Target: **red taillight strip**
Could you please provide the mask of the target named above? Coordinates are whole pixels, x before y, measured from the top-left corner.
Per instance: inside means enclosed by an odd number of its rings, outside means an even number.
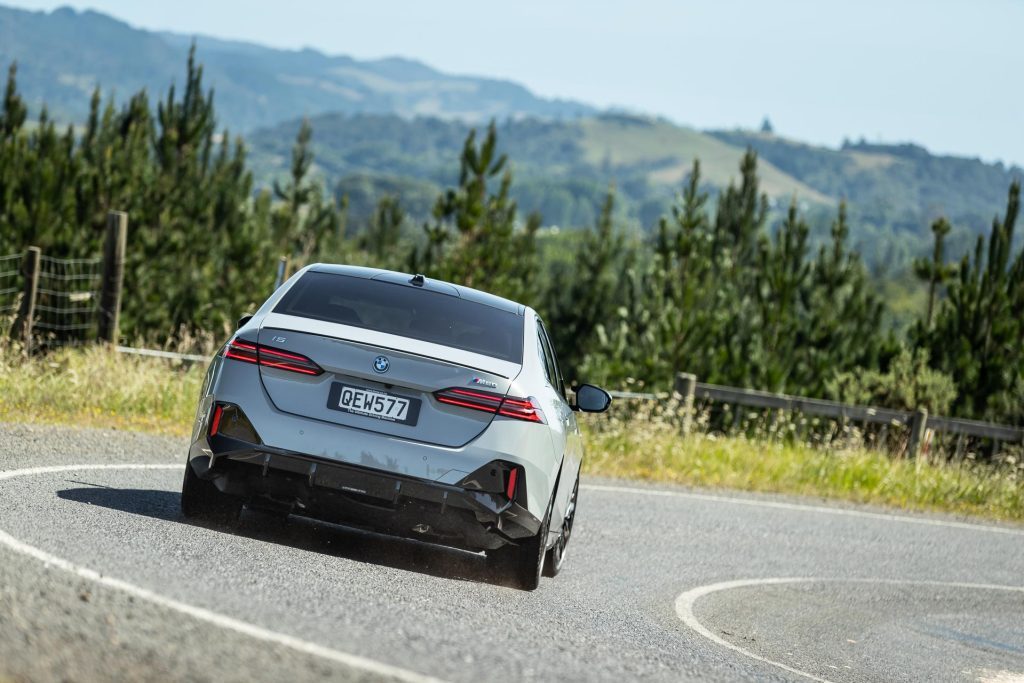
[[[436,398],[442,403],[464,407],[492,413],[496,413],[497,411],[495,407],[454,399],[443,395],[437,395]]]
[[[435,398],[440,402],[447,404],[481,411],[521,420],[539,423],[545,423],[544,416],[538,405],[531,399],[506,397],[496,394],[474,391],[458,388],[449,388],[435,393]]]
[[[307,363],[311,362],[310,359],[304,356],[290,353],[264,346],[257,347],[260,354],[266,354],[297,361]]]
[[[313,376],[322,374],[323,370],[313,361],[307,357],[297,354],[293,354],[259,344],[254,344],[237,339],[232,339],[224,350],[224,357],[255,364]]]
[[[282,363],[274,362],[261,358],[259,362],[261,366],[281,369],[315,376],[324,372],[320,369],[314,369],[289,363]]]
[[[236,339],[230,341],[225,349],[224,355],[225,357],[252,363],[257,363],[257,345],[249,343]]]
[[[537,423],[542,423],[543,419],[537,409],[531,407],[528,411],[527,409],[517,410],[507,410],[503,408],[498,411],[498,414],[504,416]]]
[[[503,397],[499,395],[479,392],[457,388],[452,388],[445,390],[448,393],[452,393],[471,398],[486,401],[494,402],[496,405],[502,402]]]
[[[223,407],[219,404],[215,406],[211,422],[210,433],[209,431],[210,436],[215,436],[218,431],[223,411]]]
[[[510,500],[514,498],[516,491],[516,487],[519,469],[518,467],[515,467],[509,471],[509,479],[506,491],[506,495]]]

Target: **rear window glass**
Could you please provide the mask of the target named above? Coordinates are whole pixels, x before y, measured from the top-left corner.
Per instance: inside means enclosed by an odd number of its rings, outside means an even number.
[[[363,328],[440,344],[516,363],[522,363],[524,317],[515,313],[501,310],[488,305],[464,300],[459,297],[409,286],[328,273],[307,272],[287,293],[275,307],[274,312]]]

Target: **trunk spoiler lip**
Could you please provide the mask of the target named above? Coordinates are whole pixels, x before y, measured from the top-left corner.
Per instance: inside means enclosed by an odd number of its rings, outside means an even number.
[[[522,364],[491,357],[434,343],[358,327],[277,313],[269,313],[260,323],[259,332],[266,330],[280,330],[312,335],[336,341],[383,349],[496,375],[513,382],[522,371]],[[411,345],[423,345],[426,352],[414,350]],[[464,363],[453,359],[455,353],[464,358]]]

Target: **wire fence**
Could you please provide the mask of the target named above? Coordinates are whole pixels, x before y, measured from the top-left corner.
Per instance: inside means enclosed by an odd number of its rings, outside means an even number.
[[[21,281],[21,270],[23,255],[19,253],[6,256],[0,256],[0,318],[11,318],[19,307],[20,299],[19,295],[22,290]]]
[[[94,342],[96,332],[102,274],[102,262],[100,258],[82,259],[60,259],[41,256],[37,294],[35,328],[40,343],[46,346],[76,346]]]
[[[98,320],[100,295],[102,279],[102,258],[78,259],[63,259],[40,255],[35,303],[32,317],[33,343],[36,349],[86,345],[95,341]],[[0,327],[7,329],[22,313],[26,287],[25,254],[0,255]]]

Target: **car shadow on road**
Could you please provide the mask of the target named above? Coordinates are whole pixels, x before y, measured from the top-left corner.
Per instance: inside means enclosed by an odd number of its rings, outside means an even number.
[[[230,525],[199,524],[185,518],[181,513],[179,492],[142,489],[122,489],[91,486],[59,490],[56,495],[64,500],[87,504],[172,522],[196,526],[215,531],[331,556],[449,579],[497,584],[505,584],[503,577],[496,575],[482,555],[430,544],[410,539],[397,538],[296,516],[283,517],[256,510],[244,510],[238,522]]]

